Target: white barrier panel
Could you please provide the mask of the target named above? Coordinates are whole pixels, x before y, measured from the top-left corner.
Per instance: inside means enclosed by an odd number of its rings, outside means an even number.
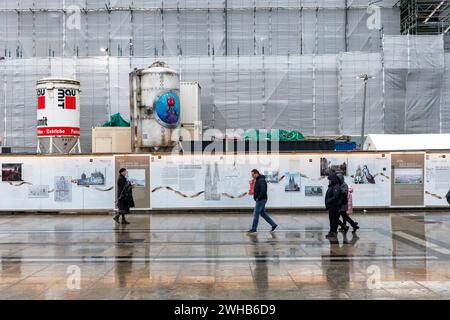
[[[271,156],[263,155],[236,155],[180,156],[140,154],[139,157],[150,157],[149,176],[136,169],[132,172],[137,180],[145,176],[145,186],[136,195],[147,208],[150,202],[152,209],[239,208],[251,208],[254,204],[252,197],[249,193],[250,171],[255,168],[261,171],[268,178],[269,208],[324,208],[324,198],[328,182],[327,173],[330,168],[340,170],[344,173],[346,182],[353,187],[353,202],[355,207],[387,207],[391,206],[392,154],[388,153],[321,153],[283,154]],[[137,163],[134,155],[107,155],[39,156],[33,155],[19,156],[0,156],[1,173],[0,192],[2,199],[0,206],[1,211],[24,210],[36,211],[41,210],[113,210],[115,200],[115,174],[118,169],[115,160],[119,157],[129,157],[129,161]],[[418,170],[409,172],[408,181],[404,180],[406,176],[398,176],[399,184],[423,184],[424,192],[425,206],[448,206],[445,195],[450,187],[450,153],[425,153],[425,176]],[[424,154],[412,153],[403,153],[407,156],[413,155],[420,158]]]
[[[348,175],[346,179],[347,184],[351,185],[354,189],[352,197],[354,206],[359,207],[387,207],[390,205],[391,183],[391,158],[390,154],[385,153],[383,154],[352,154],[348,156]]]
[[[224,156],[163,156],[158,159],[153,156],[151,164],[152,209],[183,208],[249,208],[254,205],[253,199],[249,194],[250,171],[255,168],[265,175],[268,183],[268,207],[277,208],[323,208],[328,182],[327,176],[329,167],[341,169],[345,174],[345,181],[354,188],[353,199],[355,206],[375,206],[388,207],[390,203],[390,154],[335,154],[299,154],[289,155],[285,154],[272,157],[269,162],[265,158],[257,159],[253,156],[238,155]]]
[[[450,188],[450,152],[445,154],[427,154],[425,164],[425,206],[449,206],[445,197]]]
[[[114,192],[115,188],[113,157],[78,156],[72,157],[9,156],[1,158],[1,173],[0,192],[2,196],[0,203],[0,210],[73,210],[112,209],[114,205]]]

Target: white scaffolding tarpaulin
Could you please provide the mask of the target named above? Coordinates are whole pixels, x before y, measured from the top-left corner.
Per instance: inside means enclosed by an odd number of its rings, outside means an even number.
[[[202,87],[202,120],[205,128],[229,129],[244,129],[255,128],[299,130],[307,135],[331,135],[335,134],[358,135],[360,131],[363,100],[363,82],[356,77],[364,72],[375,76],[368,84],[366,119],[366,133],[441,133],[450,132],[450,100],[447,88],[450,77],[449,58],[437,44],[442,44],[442,36],[428,36],[409,42],[409,51],[415,54],[405,55],[404,44],[398,45],[399,38],[392,39],[385,37],[385,51],[378,53],[368,53],[356,52],[333,55],[246,56],[180,56],[159,58],[180,72],[181,81],[199,81]],[[156,59],[145,57],[114,57],[107,56],[83,58],[48,58],[8,59],[0,62],[0,112],[5,121],[0,123],[0,134],[11,147],[32,151],[35,147],[36,105],[35,82],[41,78],[49,76],[73,77],[81,82],[81,141],[84,150],[90,150],[91,128],[106,121],[111,114],[118,112],[129,118],[128,75],[131,70],[148,66]],[[432,50],[424,44],[434,46]]]
[[[0,0],[0,54],[10,58],[90,56],[99,55],[100,48],[109,48],[109,55],[116,56],[229,55],[243,55],[334,54],[344,51],[380,51],[382,35],[394,35],[400,33],[400,19],[399,8],[393,7],[396,1],[379,1],[373,7],[376,11],[367,10],[371,1],[365,0],[201,0],[50,0],[43,1],[31,0],[22,1]],[[375,14],[380,22],[370,25]]]
[[[370,0],[151,0],[34,0],[18,1],[0,0],[0,56],[6,56],[0,63],[0,134],[3,144],[13,147],[14,151],[36,151],[36,80],[50,76],[75,78],[81,82],[81,141],[83,151],[91,151],[91,127],[104,123],[111,114],[118,112],[129,118],[128,75],[133,69],[146,67],[156,60],[162,60],[179,72],[182,81],[198,81],[202,88],[202,121],[205,128],[230,129],[276,129],[299,130],[307,135],[360,135],[363,99],[363,82],[356,76],[366,73],[376,77],[369,80],[367,95],[366,133],[442,133],[450,131],[450,68],[450,56],[444,53],[443,36],[400,36],[400,14],[395,0],[380,1],[370,6]]]

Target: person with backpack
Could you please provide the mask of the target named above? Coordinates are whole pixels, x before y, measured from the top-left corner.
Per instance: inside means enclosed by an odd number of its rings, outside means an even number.
[[[127,178],[127,171],[124,167],[119,170],[119,177],[117,183],[117,198],[118,212],[113,218],[116,223],[120,224],[119,219],[120,215],[122,218],[122,224],[129,224],[125,217],[125,215],[130,213],[130,208],[135,206],[132,191],[133,185]]]

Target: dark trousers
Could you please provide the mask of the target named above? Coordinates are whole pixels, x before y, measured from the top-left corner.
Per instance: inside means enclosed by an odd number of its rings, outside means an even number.
[[[337,210],[329,210],[329,216],[330,228],[329,232],[337,233],[337,231],[339,223],[339,211]]]
[[[350,218],[350,216],[345,211],[341,211],[340,214],[341,217],[342,215],[343,220],[342,224],[338,224],[342,227],[345,227],[347,222],[354,228],[355,226],[356,225],[354,220]]]

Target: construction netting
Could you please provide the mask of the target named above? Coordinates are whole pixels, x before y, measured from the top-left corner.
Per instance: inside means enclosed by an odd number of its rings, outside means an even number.
[[[205,128],[230,129],[276,129],[297,130],[306,135],[333,135],[337,134],[356,135],[360,134],[364,84],[358,75],[366,73],[375,77],[369,80],[367,90],[366,133],[446,133],[450,132],[450,55],[444,54],[442,36],[385,36],[384,41],[384,50],[379,53],[350,52],[330,55],[248,56],[228,56],[164,57],[164,61],[179,72],[182,81],[199,81],[202,87],[201,105],[202,109],[201,119]],[[52,75],[73,78],[81,81],[81,140],[84,151],[90,149],[91,128],[105,122],[113,114],[120,112],[125,119],[129,119],[128,74],[132,68],[149,66],[156,59],[140,57],[101,57],[75,58],[51,58],[7,59],[0,63],[0,114],[5,118],[0,124],[0,133],[9,146],[31,150],[35,147],[36,103],[35,83],[38,79]]]
[[[450,106],[447,101],[440,99],[450,88],[443,86],[443,81],[445,69],[445,55],[443,49],[443,38],[439,36],[432,37],[426,36],[417,36],[413,37],[403,36],[393,36],[385,38],[385,73],[385,133],[409,133],[448,132],[448,125],[443,118],[441,123],[441,113],[446,111]],[[432,129],[433,125],[437,128]]]
[[[3,144],[13,147],[13,151],[36,151],[36,81],[47,76],[75,78],[81,82],[81,141],[83,151],[91,151],[91,127],[101,125],[117,112],[129,120],[129,72],[135,68],[147,67],[156,60],[162,60],[179,72],[182,81],[199,81],[201,88],[202,121],[205,129],[274,129],[297,130],[306,135],[360,135],[364,86],[359,74],[370,74],[367,91],[366,133],[405,133],[450,132],[450,89],[450,56],[444,52],[443,36],[400,36],[400,15],[395,0],[379,1],[369,7],[370,0],[158,0],[64,0],[32,0],[20,1],[0,0],[0,57],[6,56],[0,63],[0,138]]]
[[[75,56],[83,57],[100,55],[100,50],[107,47],[109,55],[116,56],[232,55],[244,55],[330,54],[345,51],[380,51],[382,34],[399,34],[400,24],[399,8],[393,7],[397,0],[378,1],[369,8],[370,0],[178,0],[23,0],[0,0],[0,55],[12,58]]]

